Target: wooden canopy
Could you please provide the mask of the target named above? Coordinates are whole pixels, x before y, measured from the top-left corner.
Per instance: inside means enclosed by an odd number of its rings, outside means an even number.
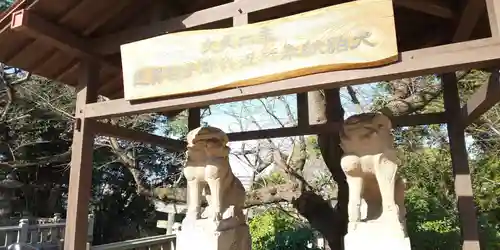
[[[231,27],[233,15],[248,14],[248,22],[252,23],[298,13],[347,1],[335,0],[310,0],[306,1],[290,0],[269,0],[265,1],[245,0],[234,2],[219,0],[204,1],[200,0],[183,1],[177,0],[164,1],[156,0],[108,0],[104,1],[88,0],[20,0],[2,15],[0,37],[0,61],[8,65],[21,68],[44,77],[62,82],[73,86],[77,86],[77,70],[80,65],[80,58],[89,57],[101,63],[102,67],[99,82],[99,94],[112,98],[122,98],[123,88],[119,48],[121,44],[147,38],[166,33],[186,30]],[[468,4],[468,0],[394,0],[397,31],[400,52],[406,51],[471,39],[484,38],[489,36],[489,24],[484,3]]]
[[[444,85],[445,112],[415,116],[393,117],[393,123],[398,126],[438,123],[447,123],[455,184],[463,236],[463,250],[480,249],[476,214],[472,194],[472,186],[463,131],[466,125],[485,112],[500,100],[500,81],[497,69],[488,83],[483,86],[461,107],[454,71],[474,68],[500,68],[500,0],[394,0],[397,37],[400,54],[400,61],[382,67],[321,73],[240,88],[130,103],[123,98],[122,76],[119,49],[122,44],[177,31],[228,27],[268,20],[344,2],[337,0],[238,0],[233,2],[216,0],[20,0],[0,16],[0,62],[78,87],[72,152],[65,249],[81,250],[86,249],[87,217],[91,183],[92,155],[94,136],[100,134],[147,142],[179,150],[186,143],[103,123],[96,119],[143,113],[190,109],[189,125],[192,129],[200,124],[199,107],[226,102],[288,94],[298,94],[298,127],[230,134],[230,140],[239,140],[323,133],[335,133],[340,123],[338,116],[321,125],[309,125],[306,92],[315,90],[339,88],[343,86],[431,74],[441,74]],[[97,102],[97,94],[109,97],[110,101]]]

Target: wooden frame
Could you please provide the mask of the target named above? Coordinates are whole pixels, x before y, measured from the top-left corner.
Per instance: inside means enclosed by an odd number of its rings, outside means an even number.
[[[386,66],[376,68],[340,71],[329,72],[288,79],[265,84],[183,97],[174,97],[164,100],[137,102],[131,102],[120,99],[86,105],[85,111],[88,117],[99,118],[114,117],[151,112],[159,112],[197,107],[269,96],[298,93],[320,89],[337,88],[350,85],[424,75],[432,73],[443,73],[471,68],[472,66],[480,68],[498,65],[500,61],[500,40],[492,38],[478,40],[441,46],[401,53],[399,62]]]
[[[308,119],[306,91],[339,88],[343,86],[436,73],[445,73],[471,68],[500,67],[500,2],[496,0],[471,0],[463,12],[453,42],[465,41],[470,36],[481,11],[481,5],[486,4],[492,37],[484,39],[410,51],[401,53],[401,60],[394,64],[377,68],[331,72],[289,79],[266,84],[203,94],[143,102],[128,102],[123,99],[100,102],[96,102],[98,75],[98,64],[120,71],[120,65],[107,61],[103,56],[117,51],[120,44],[150,37],[167,32],[173,32],[220,20],[233,18],[233,25],[248,24],[248,13],[294,2],[299,0],[270,0],[264,1],[241,0],[163,21],[154,20],[151,24],[100,37],[89,41],[73,35],[68,31],[25,10],[13,13],[12,29],[43,40],[81,59],[79,66],[80,76],[77,100],[76,120],[73,140],[65,249],[78,250],[86,249],[88,203],[90,195],[93,137],[100,134],[132,140],[139,140],[177,150],[184,148],[184,142],[173,140],[97,122],[97,118],[115,117],[142,113],[189,109],[189,127],[194,128],[200,125],[200,106],[270,96],[299,93],[297,100],[300,107],[298,127],[228,134],[231,140],[244,140],[323,133],[337,133],[340,122],[336,119],[321,125],[310,125]],[[459,201],[459,209],[464,239],[463,250],[480,249],[477,224],[472,196],[472,188],[463,133],[466,125],[486,111],[499,101],[500,89],[497,69],[488,84],[480,88],[465,105],[461,108],[454,74],[443,74],[446,113],[419,115],[393,118],[395,125],[404,126],[439,123],[447,123],[448,127],[456,191]],[[423,6],[421,1],[395,0],[397,4],[445,18],[453,18],[453,13],[443,6]]]
[[[455,194],[458,199],[458,208],[463,240],[463,249],[480,249],[478,224],[473,194],[472,182],[468,162],[468,155],[464,136],[465,130],[465,123],[461,116],[460,98],[458,90],[457,81],[455,74],[446,74],[442,76],[444,88],[444,103],[445,109],[448,119],[447,125],[449,142],[451,154],[453,174],[455,186]]]
[[[88,222],[88,205],[90,200],[92,179],[93,157],[93,148],[95,131],[93,130],[93,126],[89,126],[89,119],[85,116],[83,107],[89,103],[97,101],[97,90],[96,86],[99,73],[98,65],[94,62],[89,60],[84,60],[80,69],[79,81],[80,85],[77,94],[74,131],[72,149],[70,179],[69,183],[68,202],[64,245],[64,249],[70,249],[81,250],[86,249],[87,242]]]
[[[54,24],[47,21],[28,10],[21,10],[12,14],[13,16],[11,24],[11,29],[24,32],[35,38],[40,38],[60,49],[81,58],[89,58],[117,70],[121,70],[121,66],[109,62],[99,56],[92,53],[89,48],[90,47],[86,40],[80,38],[74,35],[70,32]]]
[[[238,18],[242,15],[246,16],[248,23],[248,13],[254,12],[299,1],[300,0],[268,0],[264,1],[242,0],[229,3],[166,20],[155,22],[148,25],[133,28],[96,38],[92,41],[95,53],[105,55],[115,53],[121,44],[123,44],[148,38],[171,32],[182,31],[180,30],[191,28],[205,24],[235,17]],[[433,15],[445,18],[453,18],[453,13],[450,9],[434,3],[408,0],[394,0],[395,4]]]
[[[271,129],[261,130],[230,133],[228,135],[230,141],[240,141],[261,139],[270,138],[290,137],[304,135],[338,133],[342,122],[331,122],[323,124],[311,124],[310,126],[308,119],[306,123],[301,121],[301,116],[298,117],[299,125],[296,127],[291,127]],[[409,115],[392,117],[392,123],[394,127],[414,126],[432,124],[443,124],[447,122],[447,119],[444,113],[431,113],[429,114]],[[303,110],[308,110],[304,108],[304,106],[300,106]]]
[[[492,73],[488,82],[481,86],[470,98],[465,105],[461,108],[461,112],[462,120],[465,121],[465,126],[471,123],[494,106],[496,104],[500,101],[500,80],[499,76],[500,74],[498,69],[494,69]]]

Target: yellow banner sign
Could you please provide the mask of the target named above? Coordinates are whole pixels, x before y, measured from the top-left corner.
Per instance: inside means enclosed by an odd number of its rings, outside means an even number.
[[[383,65],[397,60],[398,55],[392,1],[387,0],[356,1],[273,20],[231,28],[173,33],[124,45],[121,46],[125,99],[130,100],[191,93],[203,91],[252,85],[327,71],[377,66]]]

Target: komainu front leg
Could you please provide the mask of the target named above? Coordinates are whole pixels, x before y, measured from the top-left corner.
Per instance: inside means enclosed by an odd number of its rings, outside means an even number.
[[[348,184],[349,190],[348,213],[349,224],[348,225],[348,232],[355,230],[358,224],[361,220],[361,203],[362,199],[363,181],[362,177],[345,176]]]
[[[218,221],[222,220],[222,201],[223,197],[221,183],[223,180],[220,178],[217,166],[207,165],[205,172],[206,180],[210,189],[211,197],[211,211],[213,221]]]
[[[349,189],[348,214],[349,223],[348,226],[348,232],[355,230],[358,224],[361,220],[361,204],[363,185],[361,162],[359,157],[354,155],[346,155],[341,158],[341,167],[345,174]]]
[[[195,220],[200,218],[201,202],[201,191],[202,193],[201,185],[200,181],[196,179],[192,179],[187,181],[188,197],[186,219],[189,220]]]
[[[397,169],[398,168],[397,163],[398,161],[394,153],[384,154],[379,155],[375,157],[375,161],[374,168],[376,177],[380,190],[381,197],[382,201],[382,218],[390,220],[399,221],[399,210],[396,204],[395,195],[395,184]]]

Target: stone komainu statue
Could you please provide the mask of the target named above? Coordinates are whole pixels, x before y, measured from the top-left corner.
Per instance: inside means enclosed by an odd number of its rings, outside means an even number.
[[[399,222],[404,231],[405,218],[404,193],[404,183],[397,173],[399,163],[393,143],[393,137],[391,131],[392,125],[390,119],[383,114],[375,113],[367,113],[349,117],[344,123],[343,127],[340,133],[341,144],[344,154],[341,160],[341,166],[346,175],[349,188],[349,198],[348,209],[350,230],[354,229],[357,223],[361,221],[361,203],[363,198],[367,205],[367,214],[366,221],[375,220],[383,220],[389,222]]]
[[[186,218],[191,219],[200,219],[201,195],[205,195],[209,206],[205,211],[209,211],[209,217],[216,221],[231,217],[235,217],[244,221],[243,211],[245,199],[245,190],[241,182],[233,175],[229,162],[229,157],[228,136],[221,130],[214,127],[200,127],[189,132],[187,136],[187,142],[186,163],[184,169],[184,174],[187,180],[188,193],[187,212]]]

